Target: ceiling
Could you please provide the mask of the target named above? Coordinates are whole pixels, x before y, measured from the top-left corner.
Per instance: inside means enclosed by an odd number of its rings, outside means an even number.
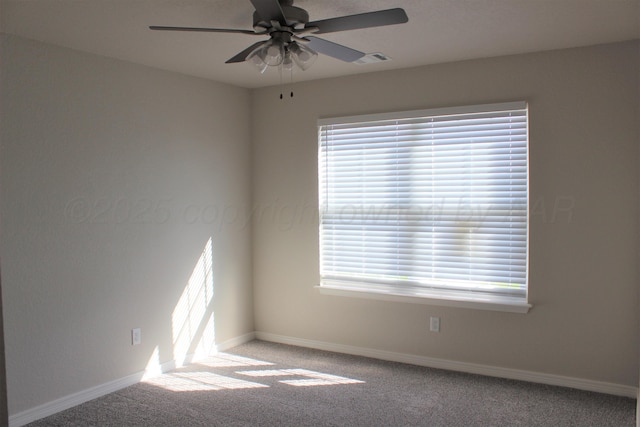
[[[404,8],[409,18],[408,24],[327,34],[323,38],[369,53],[381,52],[393,59],[388,62],[364,65],[343,62],[321,55],[310,70],[294,72],[293,81],[302,81],[445,62],[613,42],[640,38],[640,0],[296,0],[295,5],[309,11],[311,21],[340,16],[398,7]],[[239,34],[168,32],[150,31],[148,25],[157,25],[251,29],[253,8],[249,0],[0,0],[0,27],[3,32],[66,47],[249,88],[254,88],[280,84],[280,77],[275,67],[260,75],[249,63],[225,64],[226,60],[258,40],[256,36]]]

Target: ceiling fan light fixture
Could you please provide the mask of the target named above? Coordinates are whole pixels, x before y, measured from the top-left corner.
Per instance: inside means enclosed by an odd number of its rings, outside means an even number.
[[[257,55],[255,55],[249,59],[249,61],[261,74],[265,72],[268,67],[268,65]]]
[[[264,53],[263,51],[265,46],[263,45],[257,48],[247,56],[246,61],[252,64],[260,73],[264,73],[268,67],[268,65],[264,59]]]
[[[313,65],[319,55],[312,49],[303,44],[292,42],[289,46],[289,50],[293,59],[298,67],[304,71],[308,69]]]
[[[291,72],[293,70],[294,64],[293,60],[292,59],[293,55],[291,54],[290,50],[287,49],[283,60],[282,65],[283,70],[287,72]]]
[[[282,64],[285,56],[285,49],[283,44],[278,40],[272,40],[271,42],[264,46],[261,50],[262,53],[258,53],[262,58],[265,63],[269,66],[278,66]]]

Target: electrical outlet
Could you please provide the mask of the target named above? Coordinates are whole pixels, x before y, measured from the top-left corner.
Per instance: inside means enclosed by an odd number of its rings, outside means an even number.
[[[131,333],[132,345],[137,345],[141,344],[141,329],[139,328],[135,328],[131,330]]]
[[[435,332],[440,332],[440,318],[438,317],[430,317],[430,331]]]

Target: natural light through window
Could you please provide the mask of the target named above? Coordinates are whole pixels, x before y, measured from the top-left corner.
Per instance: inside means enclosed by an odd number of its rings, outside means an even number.
[[[218,354],[197,360],[197,365],[216,368],[227,367],[236,367],[259,366],[270,366],[274,363],[254,359],[235,355],[226,353],[218,353]]]
[[[155,385],[171,391],[214,391],[227,389],[265,388],[269,386],[253,382],[207,372],[186,372],[182,373],[170,373],[148,380],[147,384]]]
[[[321,373],[304,369],[280,369],[278,370],[265,370],[243,371],[237,372],[240,374],[256,377],[291,376],[305,377],[300,379],[293,379],[281,380],[278,382],[285,384],[295,386],[317,386],[365,383],[362,381],[329,374]]]
[[[209,355],[215,348],[215,335],[214,314],[212,308],[214,293],[213,260],[213,245],[210,237],[205,245],[199,258],[176,306],[172,314],[173,344],[174,359],[178,367],[190,362],[192,357],[203,357]]]
[[[321,279],[320,289],[356,291],[421,299],[464,301],[479,305],[485,304],[502,305],[511,311],[528,311],[528,108],[525,102],[508,103],[437,109],[319,120],[320,271]]]
[[[145,369],[144,374],[142,379],[144,380],[156,377],[162,374],[162,369],[160,361],[159,348],[157,345],[154,349]]]
[[[353,384],[363,384],[365,381],[299,368],[272,369],[275,363],[221,352],[175,371],[142,380],[147,384],[176,392],[211,391],[269,388],[273,385],[263,383],[269,378],[278,378],[275,384],[299,387],[348,385]],[[239,370],[231,369],[240,367],[266,367],[259,369]]]

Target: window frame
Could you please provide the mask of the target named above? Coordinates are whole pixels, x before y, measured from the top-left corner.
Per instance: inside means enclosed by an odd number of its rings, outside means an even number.
[[[367,283],[364,279],[358,285],[333,279],[323,279],[321,274],[321,283],[315,287],[321,294],[427,304],[521,313],[527,313],[532,306],[529,302],[529,197],[529,113],[528,104],[523,101],[418,110],[342,117],[322,118],[318,120],[318,147],[319,209],[323,209],[322,178],[323,169],[322,134],[323,127],[333,125],[345,125],[359,123],[471,114],[518,110],[525,110],[526,152],[526,227],[524,233],[526,239],[525,272],[525,296],[495,295],[485,292],[476,293],[469,290],[462,291],[453,291],[442,288],[429,288],[417,286],[400,287],[392,284]],[[319,234],[320,238],[319,249],[322,257],[322,249],[323,212],[320,212]],[[407,167],[413,167],[410,163]]]

